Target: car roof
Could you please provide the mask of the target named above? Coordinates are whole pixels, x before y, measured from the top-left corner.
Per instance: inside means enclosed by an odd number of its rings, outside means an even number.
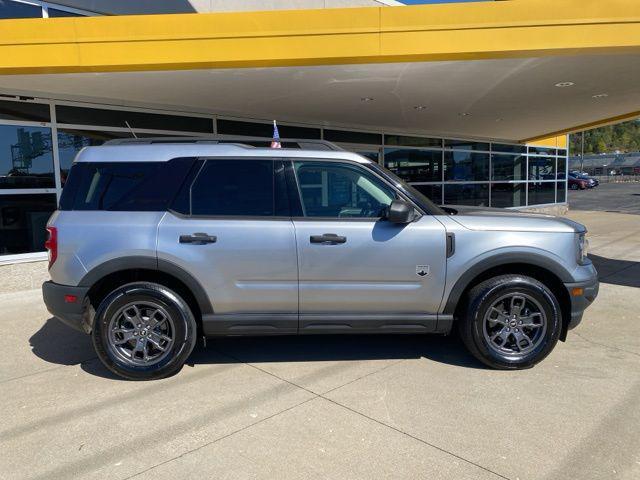
[[[268,158],[310,158],[347,160],[365,164],[373,162],[369,159],[354,153],[344,151],[324,150],[257,148],[239,144],[227,143],[163,143],[159,144],[131,144],[92,146],[83,148],[76,157],[75,162],[112,162],[116,161],[135,162],[162,162],[181,157],[231,157],[235,159],[263,157]]]

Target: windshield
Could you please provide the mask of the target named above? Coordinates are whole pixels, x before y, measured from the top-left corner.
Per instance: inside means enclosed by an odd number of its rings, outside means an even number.
[[[393,183],[395,187],[401,191],[427,213],[434,215],[447,215],[447,213],[422,193],[407,183],[392,172],[375,163],[368,163],[367,166]]]

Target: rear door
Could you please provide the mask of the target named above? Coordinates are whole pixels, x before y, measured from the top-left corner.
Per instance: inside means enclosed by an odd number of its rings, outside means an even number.
[[[204,159],[193,179],[184,186],[174,202],[173,211],[168,212],[159,225],[158,246],[158,259],[172,262],[188,272],[200,282],[210,299],[214,313],[203,318],[205,334],[293,333],[297,331],[298,300],[296,247],[294,229],[289,214],[282,162],[262,158]]]
[[[417,221],[404,225],[394,224],[382,218],[384,210],[398,195],[394,188],[363,165],[345,161],[323,160],[294,160],[290,180],[296,181],[303,214],[294,218],[298,250],[300,301],[300,333],[323,331],[378,331],[383,330],[430,331],[436,328],[437,312],[444,290],[446,259],[446,232],[444,226],[432,215],[424,215]]]

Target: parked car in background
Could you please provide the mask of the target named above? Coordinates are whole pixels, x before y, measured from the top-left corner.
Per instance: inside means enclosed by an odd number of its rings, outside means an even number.
[[[568,176],[568,188],[574,190],[583,190],[589,188],[588,183],[585,179],[582,179],[577,177],[570,173]]]
[[[595,178],[591,177],[584,173],[580,173],[570,172],[569,177],[570,182],[569,187],[570,189],[572,184],[571,181],[572,178],[579,181],[585,182],[585,188],[593,188],[599,185],[599,181]]]

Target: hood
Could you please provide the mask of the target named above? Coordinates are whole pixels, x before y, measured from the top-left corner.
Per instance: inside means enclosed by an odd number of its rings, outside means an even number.
[[[462,226],[471,230],[496,231],[522,231],[541,232],[574,233],[586,232],[586,228],[582,225],[569,219],[546,214],[516,211],[498,208],[461,206],[457,205],[446,205],[445,208],[452,209],[456,212],[449,217]]]

